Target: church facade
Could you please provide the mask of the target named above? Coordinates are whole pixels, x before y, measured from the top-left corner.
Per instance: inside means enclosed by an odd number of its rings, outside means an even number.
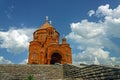
[[[29,48],[28,63],[29,64],[53,64],[58,63],[63,64],[68,63],[72,63],[72,54],[71,49],[69,45],[66,41],[66,38],[64,37],[62,38],[62,42],[60,45],[59,40],[60,35],[56,30],[48,21],[47,19],[46,22],[37,30],[33,33],[33,41],[30,42]]]

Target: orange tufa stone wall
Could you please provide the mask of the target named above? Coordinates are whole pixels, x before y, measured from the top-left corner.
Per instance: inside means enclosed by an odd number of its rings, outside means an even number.
[[[30,42],[29,49],[28,64],[53,64],[58,63],[63,64],[68,63],[72,63],[72,56],[71,49],[69,45],[68,43],[67,45],[66,38],[63,38],[62,40],[62,44],[59,44],[59,36],[60,36],[59,34],[51,24],[50,25],[47,19],[45,23],[45,24],[42,25],[39,29],[34,32],[33,37],[34,35],[33,39],[34,37],[33,41]]]

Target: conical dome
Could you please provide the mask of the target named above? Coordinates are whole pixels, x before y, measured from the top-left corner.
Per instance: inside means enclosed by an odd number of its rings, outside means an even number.
[[[50,22],[46,21],[45,24],[44,24],[38,29],[46,29],[52,27],[52,28],[54,27],[50,24],[48,23]]]

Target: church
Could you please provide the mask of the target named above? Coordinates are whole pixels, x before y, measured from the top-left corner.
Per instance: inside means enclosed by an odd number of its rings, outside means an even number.
[[[30,42],[29,48],[28,63],[29,64],[53,64],[57,63],[64,64],[68,63],[72,64],[72,54],[70,46],[67,42],[65,37],[62,38],[62,42],[61,44],[59,43],[60,35],[58,31],[50,24],[52,23],[49,23],[48,18],[47,16],[46,19],[45,23],[36,30],[33,34],[33,41]]]

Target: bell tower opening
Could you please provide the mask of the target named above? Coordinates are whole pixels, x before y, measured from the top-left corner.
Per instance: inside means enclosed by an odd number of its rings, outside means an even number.
[[[53,53],[51,57],[51,59],[50,64],[61,63],[62,57],[59,53]]]

